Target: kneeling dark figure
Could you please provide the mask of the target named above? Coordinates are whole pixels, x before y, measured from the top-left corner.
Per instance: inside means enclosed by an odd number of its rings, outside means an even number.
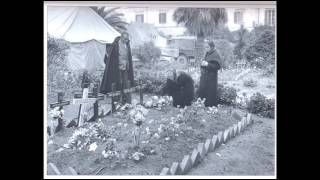
[[[190,106],[192,101],[194,98],[194,82],[192,78],[187,74],[183,72],[174,80],[171,79],[167,79],[167,81],[164,87],[163,92],[165,94],[167,94],[173,98],[173,106],[176,107],[179,105],[181,107]]]

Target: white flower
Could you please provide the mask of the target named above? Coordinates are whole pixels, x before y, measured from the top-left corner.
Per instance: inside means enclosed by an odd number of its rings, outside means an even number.
[[[160,137],[158,133],[155,133],[154,136],[155,138],[159,139]]]
[[[60,152],[64,150],[64,148],[58,148],[60,149],[56,150],[56,152]]]
[[[166,137],[165,140],[168,141],[170,140],[170,137]]]
[[[145,106],[149,108],[152,107],[153,103],[153,102],[149,100],[149,102],[148,100],[145,104]]]
[[[126,123],[124,123],[124,127],[127,127],[128,124]]]
[[[117,122],[117,126],[122,126],[122,123],[119,122],[118,124]]]
[[[91,144],[90,143],[89,150],[90,151],[95,151],[97,147],[97,143],[95,142]]]

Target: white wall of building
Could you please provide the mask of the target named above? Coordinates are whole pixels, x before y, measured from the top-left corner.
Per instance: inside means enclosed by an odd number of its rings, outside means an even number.
[[[173,19],[173,14],[176,8],[166,8],[144,7],[139,8],[135,7],[128,8],[121,8],[116,11],[120,12],[124,14],[124,18],[128,23],[135,22],[137,14],[144,14],[144,23],[152,24],[156,26],[160,31],[167,35],[182,35],[187,29],[182,26],[177,24]],[[264,25],[265,11],[266,9],[275,8],[274,6],[267,7],[247,8],[242,8],[243,12],[243,23],[244,27],[248,29],[249,31],[253,29],[255,25]],[[226,8],[228,18],[227,27],[232,31],[238,30],[240,28],[240,24],[235,24],[234,19],[234,15],[235,11],[240,8]],[[159,23],[159,13],[166,13],[166,23],[164,24]]]

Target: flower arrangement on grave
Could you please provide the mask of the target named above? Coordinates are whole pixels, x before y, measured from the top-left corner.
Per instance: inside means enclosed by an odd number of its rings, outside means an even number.
[[[118,153],[115,149],[116,139],[108,139],[105,150],[102,151],[102,153],[103,157],[108,159],[119,158],[120,156],[119,151]]]
[[[99,118],[98,122],[92,124],[86,123],[83,127],[76,129],[72,135],[68,140],[68,142],[63,146],[66,148],[82,150],[82,149],[86,149],[90,151],[94,151],[97,147],[97,143],[102,143],[106,141],[107,141],[110,136],[110,132],[106,131],[103,124]]]
[[[58,119],[62,118],[64,114],[64,110],[62,109],[59,108],[61,107],[56,107],[49,112],[49,116],[53,118],[54,119]]]
[[[156,109],[161,110],[164,106],[172,104],[172,97],[170,96],[152,96],[152,98],[147,101],[144,105],[146,108],[158,108]]]
[[[133,162],[138,162],[142,161],[145,157],[145,155],[141,152],[136,152],[132,154],[132,159],[135,161]]]
[[[245,92],[241,93],[243,94],[239,94],[236,96],[235,103],[238,107],[246,108],[244,107],[246,107],[249,100],[249,98]]]
[[[133,122],[134,125],[135,123],[135,130],[133,132],[134,139],[135,145],[139,146],[140,140],[141,131],[141,127],[145,119],[146,114],[147,116],[148,110],[141,105],[134,105],[132,109],[129,111],[128,115],[128,119]]]

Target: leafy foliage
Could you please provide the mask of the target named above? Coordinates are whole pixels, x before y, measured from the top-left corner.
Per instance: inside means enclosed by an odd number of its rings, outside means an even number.
[[[110,25],[119,32],[127,31],[126,30],[126,26],[129,24],[122,19],[122,17],[125,15],[122,13],[117,13],[114,11],[118,9],[121,7],[110,8],[112,9],[106,9],[106,7],[90,7],[99,15]]]
[[[218,84],[218,96],[219,104],[229,105],[233,105],[237,97],[237,90],[235,88],[222,85],[223,84]]]
[[[248,41],[248,45],[245,49],[244,53],[244,57],[250,64],[255,66],[259,68],[263,68],[267,65],[274,65],[275,63],[275,35],[274,31],[271,27],[265,26],[261,26],[263,27],[258,27],[251,32],[249,37],[247,41]]]
[[[256,87],[257,85],[257,81],[252,79],[248,79],[243,81],[243,85],[246,87]]]
[[[159,59],[161,54],[161,50],[157,47],[155,46],[153,42],[146,42],[148,43],[144,43],[143,45],[136,48],[132,49],[132,54],[137,56],[143,63],[150,63],[157,59]]]
[[[247,108],[250,113],[260,114],[260,115],[271,118],[274,118],[274,111],[275,103],[274,99],[269,99],[260,93],[256,93],[250,97],[250,99],[247,104]]]
[[[229,67],[235,63],[235,60],[233,54],[233,47],[231,43],[229,41],[221,39],[222,40],[216,40],[215,43],[217,51],[218,51],[223,63],[221,65],[222,69],[223,67],[224,69]]]
[[[187,28],[190,33],[200,37],[204,37],[208,36],[212,34],[215,28],[219,27],[227,22],[227,14],[225,9],[223,8],[178,8],[174,13],[173,18],[178,24],[182,24]]]

